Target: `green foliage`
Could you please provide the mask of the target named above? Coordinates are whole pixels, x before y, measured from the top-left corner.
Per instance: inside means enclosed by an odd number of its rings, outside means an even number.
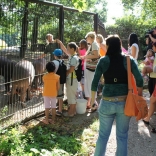
[[[107,17],[107,13],[106,6],[107,5],[106,0],[100,0],[102,1],[96,0],[73,0],[69,1],[65,0],[48,0],[48,1],[57,3],[62,4],[65,6],[75,8],[79,10],[81,13],[84,10],[91,12],[98,13],[100,20],[102,20],[102,22],[106,22]],[[99,8],[100,6],[100,10]],[[85,22],[85,19],[84,20]]]
[[[0,119],[3,118],[8,110],[8,107],[6,106],[0,109]]]
[[[140,49],[139,58],[143,58],[144,54],[145,56],[146,51],[145,36],[146,32],[148,29],[152,29],[156,24],[156,23],[155,19],[151,20],[152,19],[149,19],[145,21],[142,18],[134,16],[135,15],[128,15],[130,16],[125,16],[121,18],[116,19],[116,20],[115,24],[107,27],[106,30],[107,34],[118,34],[120,37],[122,41],[123,46],[127,49],[128,45],[128,38],[130,33],[134,32],[138,35],[139,39],[139,45]]]
[[[73,136],[63,135],[65,136],[60,135],[56,132],[52,132],[51,130],[46,127],[44,127],[38,126],[23,134],[22,134],[18,128],[13,128],[9,130],[5,131],[5,132],[0,139],[0,151],[6,155],[27,155],[25,154],[34,155],[51,155],[51,154],[56,156],[56,152],[58,156],[62,155],[67,156],[72,154],[76,154],[81,148],[81,140],[78,139]]]
[[[24,125],[20,126],[20,125],[0,131],[1,136],[0,139],[0,152],[2,155],[13,156],[68,156],[81,156],[79,155],[87,156],[90,152],[90,148],[95,148],[95,144],[97,139],[97,133],[99,125],[99,121],[94,119],[93,120],[87,120],[81,123],[80,125],[68,124],[69,121],[64,121],[64,123],[60,125],[60,123],[53,125],[43,126],[32,124],[26,128]]]

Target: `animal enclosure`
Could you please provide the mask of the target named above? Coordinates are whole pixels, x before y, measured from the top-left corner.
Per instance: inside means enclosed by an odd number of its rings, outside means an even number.
[[[0,122],[1,128],[16,122],[20,122],[39,113],[44,111],[42,92],[43,85],[42,80],[42,76],[45,72],[45,65],[51,58],[49,53],[44,59],[37,59],[44,53],[46,42],[45,38],[46,34],[53,34],[54,39],[59,39],[65,44],[71,41],[79,42],[83,38],[87,32],[92,31],[103,34],[105,37],[105,31],[104,26],[100,20],[99,21],[97,13],[85,12],[85,11],[81,13],[74,9],[66,7],[62,5],[48,2],[44,1],[30,0],[0,0],[0,17],[1,21],[0,26],[0,111]]]

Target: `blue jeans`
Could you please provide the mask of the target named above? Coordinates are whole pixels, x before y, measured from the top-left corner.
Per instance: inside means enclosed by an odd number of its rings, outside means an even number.
[[[99,107],[98,114],[99,112],[99,120],[100,124],[99,129],[99,134],[98,139],[96,143],[96,147],[95,151],[94,156],[104,156],[106,151],[106,147],[111,131],[112,125],[115,118],[116,120],[116,133],[117,145],[116,156],[127,156],[127,146],[128,134],[130,117],[124,115],[124,109],[125,101],[119,102],[112,102],[101,100]]]

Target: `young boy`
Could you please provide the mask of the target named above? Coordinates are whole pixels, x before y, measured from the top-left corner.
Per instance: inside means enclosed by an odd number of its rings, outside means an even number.
[[[59,89],[57,97],[59,105],[59,109],[56,113],[56,115],[61,116],[62,114],[63,101],[64,95],[64,84],[66,80],[64,81],[64,77],[66,79],[66,71],[67,69],[65,63],[64,65],[62,58],[61,60],[62,54],[62,50],[60,49],[55,49],[53,53],[55,60],[52,62],[54,63],[56,68],[55,69],[55,73],[59,75],[60,77],[60,89]],[[60,71],[61,73],[58,72],[58,71],[60,67],[58,66],[61,66],[62,69]],[[61,81],[62,79],[62,83]]]
[[[67,48],[66,50],[66,48],[61,41],[57,39],[57,43],[59,43],[61,48],[69,57],[69,64],[67,68],[67,72],[66,87],[67,97],[68,103],[70,106],[70,108],[69,108],[67,116],[72,117],[76,114],[76,96],[78,85],[77,77],[76,76],[75,69],[78,67],[79,63],[79,59],[77,55],[76,54],[76,49],[77,47],[75,43],[73,42],[68,43]]]
[[[55,122],[56,110],[56,101],[57,93],[60,87],[60,84],[59,77],[56,73],[55,75],[55,66],[53,62],[48,62],[46,65],[46,69],[48,73],[43,76],[43,81],[44,85],[43,89],[43,93],[45,108],[45,113],[46,117],[42,122],[46,124],[49,124],[50,120],[49,119],[49,109],[52,109],[52,122],[50,123],[54,123]]]

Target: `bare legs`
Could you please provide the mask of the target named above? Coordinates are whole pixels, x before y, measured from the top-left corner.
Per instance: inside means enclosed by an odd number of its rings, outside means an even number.
[[[45,116],[45,121],[42,121],[46,124],[49,124],[49,108],[46,108],[45,110],[45,114],[46,118]],[[52,122],[50,123],[54,123],[55,122],[56,112],[56,108],[53,108],[51,109],[52,113]]]
[[[59,112],[63,113],[62,112],[63,104],[63,99],[58,99],[59,105]]]
[[[76,112],[76,104],[70,104],[70,107],[68,111],[68,115],[70,116],[74,116]]]
[[[144,117],[144,120],[149,122],[151,117],[155,111],[156,107],[156,97],[155,97],[152,95],[150,99],[150,106],[148,111],[148,115],[145,119]]]

